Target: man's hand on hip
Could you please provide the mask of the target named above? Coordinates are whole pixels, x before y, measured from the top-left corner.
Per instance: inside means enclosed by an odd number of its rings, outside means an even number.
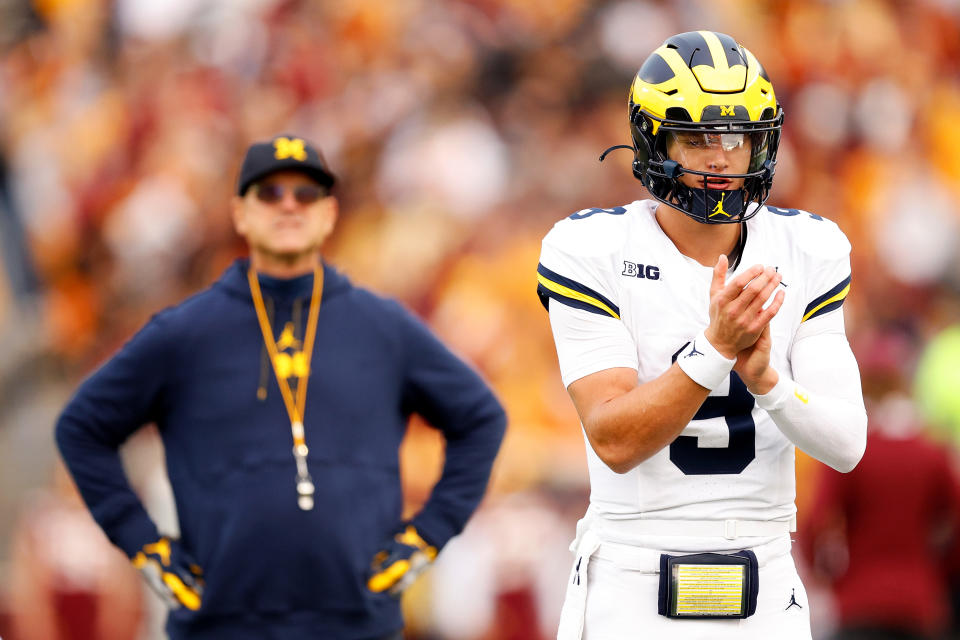
[[[183,606],[191,610],[200,609],[203,587],[202,570],[177,541],[163,537],[156,542],[145,544],[132,559],[133,564],[143,575],[149,584],[171,608],[176,609]]]
[[[376,593],[387,591],[394,596],[400,596],[433,561],[437,555],[437,549],[426,542],[412,525],[407,525],[404,530],[396,534],[374,557],[372,563],[372,574],[367,583],[369,590]]]

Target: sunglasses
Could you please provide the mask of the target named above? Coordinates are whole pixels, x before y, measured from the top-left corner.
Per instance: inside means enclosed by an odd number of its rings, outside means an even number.
[[[255,186],[255,195],[258,200],[267,204],[275,204],[283,200],[288,189],[282,185],[274,183],[263,183]],[[326,190],[316,185],[299,185],[292,188],[293,196],[296,202],[302,205],[307,205],[312,204],[327,196]]]

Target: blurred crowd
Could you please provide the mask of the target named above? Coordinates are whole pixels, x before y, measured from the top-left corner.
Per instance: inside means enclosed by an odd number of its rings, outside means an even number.
[[[211,282],[241,250],[229,220],[229,201],[242,150],[252,141],[287,131],[316,141],[337,174],[343,215],[328,255],[354,282],[403,300],[488,377],[508,409],[510,424],[487,504],[409,599],[410,638],[547,638],[554,632],[569,564],[566,546],[588,499],[583,443],[575,413],[559,378],[548,321],[534,294],[539,241],[555,221],[585,207],[610,207],[645,197],[625,152],[597,162],[603,148],[628,141],[626,92],[642,60],[670,34],[704,28],[730,33],[763,61],[787,116],[771,204],[808,210],[836,221],[853,243],[853,289],[845,306],[848,334],[861,364],[872,429],[893,423],[897,438],[916,437],[943,452],[947,480],[933,484],[932,532],[920,540],[950,556],[953,535],[951,427],[960,428],[959,383],[914,394],[915,371],[932,339],[960,319],[960,2],[956,0],[611,0],[334,0],[7,0],[0,3],[0,525],[0,635],[7,639],[130,638],[130,625],[104,630],[90,614],[83,622],[92,634],[30,635],[38,627],[15,620],[42,598],[13,597],[41,573],[49,591],[77,592],[68,576],[81,575],[79,585],[129,580],[128,572],[78,514],[70,483],[58,478],[51,435],[53,417],[71,388],[153,313]],[[843,623],[846,604],[835,590],[853,559],[852,513],[842,510],[819,464],[801,455],[798,465],[801,532],[825,542],[801,547],[817,597],[814,629],[825,638]],[[439,438],[415,423],[403,453],[411,509],[425,494],[439,471]],[[86,558],[104,558],[77,569],[75,555],[38,552],[51,543],[52,518],[60,540],[86,537]],[[127,599],[120,605],[143,638],[152,638],[150,604]],[[943,604],[930,633],[948,629],[951,606],[944,586]],[[48,606],[90,611],[59,593]],[[90,589],[95,598],[110,600],[113,589]],[[471,590],[482,598],[449,601]]]

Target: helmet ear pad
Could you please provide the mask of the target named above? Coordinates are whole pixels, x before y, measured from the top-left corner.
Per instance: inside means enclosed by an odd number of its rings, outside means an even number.
[[[654,138],[650,131],[652,131],[652,123],[641,112],[639,107],[634,107],[630,120],[630,127],[635,155],[632,167],[634,177],[646,185],[644,178],[647,171],[648,163],[653,154]]]
[[[636,162],[634,166],[634,174],[655,198],[670,201],[676,195],[679,177],[682,171],[679,163],[670,160],[666,150],[665,131],[661,126],[657,135],[644,136],[647,142],[648,156],[644,165],[644,172],[641,176],[636,174]],[[654,127],[648,126],[647,130],[651,131]]]

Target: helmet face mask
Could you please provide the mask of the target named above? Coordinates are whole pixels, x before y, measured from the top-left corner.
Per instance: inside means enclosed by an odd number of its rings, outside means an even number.
[[[634,80],[629,99],[630,123],[634,152],[633,173],[656,199],[703,223],[737,223],[754,215],[769,195],[775,168],[783,116],[765,72],[753,55],[727,35],[703,31],[680,34],[669,39],[648,58]],[[750,152],[739,173],[709,170],[709,162],[692,167],[694,154],[676,153],[677,148],[711,150],[744,160],[747,144]],[[670,157],[672,147],[678,157]]]

